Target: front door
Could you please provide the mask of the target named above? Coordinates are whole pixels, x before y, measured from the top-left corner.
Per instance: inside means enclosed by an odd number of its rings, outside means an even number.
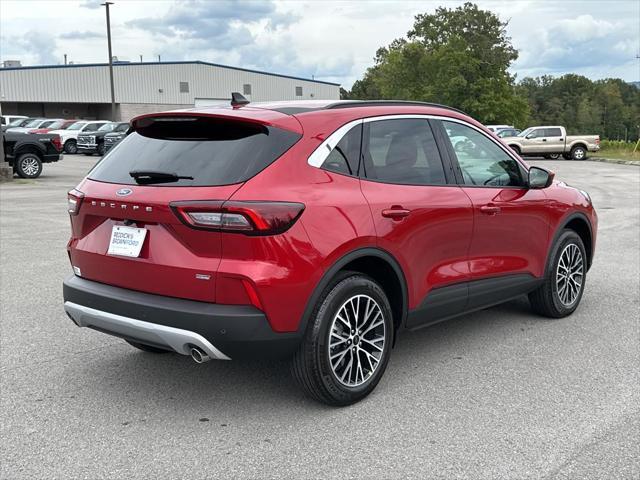
[[[474,216],[473,236],[469,252],[469,262],[471,281],[487,280],[476,291],[480,296],[489,288],[507,288],[511,286],[509,282],[533,282],[543,275],[548,239],[550,234],[546,208],[547,199],[543,190],[528,189],[526,183],[526,169],[501,146],[478,129],[452,121],[441,121],[449,138],[455,139],[447,147],[454,153],[459,169],[458,179],[463,190],[473,204]],[[470,287],[470,308],[474,302],[484,300],[471,298],[473,291]]]

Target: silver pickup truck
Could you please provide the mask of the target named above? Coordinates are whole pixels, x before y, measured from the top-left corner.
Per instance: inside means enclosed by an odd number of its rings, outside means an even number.
[[[598,135],[579,135],[567,136],[565,128],[561,126],[537,126],[528,128],[516,136],[503,138],[502,140],[521,156],[543,156],[546,158],[556,158],[562,155],[565,159],[582,160],[587,158],[588,152],[597,152],[600,148],[600,139]]]

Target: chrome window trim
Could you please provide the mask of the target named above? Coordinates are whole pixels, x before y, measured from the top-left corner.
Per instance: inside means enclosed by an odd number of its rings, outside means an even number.
[[[312,153],[308,159],[308,164],[319,169],[335,147],[352,128],[360,124],[368,123],[385,120],[406,119],[422,119],[426,120],[431,119],[458,123],[473,129],[483,135],[506,153],[511,158],[517,162],[520,167],[527,171],[529,170],[510,148],[488,135],[483,130],[468,122],[460,119],[440,115],[416,114],[391,114],[364,118],[351,121],[340,127],[327,137]]]

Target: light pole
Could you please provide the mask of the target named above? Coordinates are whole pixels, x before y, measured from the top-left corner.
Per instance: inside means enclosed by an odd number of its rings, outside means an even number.
[[[9,181],[13,179],[13,170],[11,166],[5,161],[4,146],[4,132],[0,131],[0,182],[5,181]],[[2,113],[1,110],[1,104],[0,107],[0,117]]]
[[[113,2],[105,1],[107,2],[100,4],[106,7],[106,16],[107,34],[108,44],[109,66],[110,85],[111,97],[111,120],[116,122],[116,115],[115,98],[114,85],[112,51],[111,40],[110,19],[110,15],[109,6],[114,4]]]

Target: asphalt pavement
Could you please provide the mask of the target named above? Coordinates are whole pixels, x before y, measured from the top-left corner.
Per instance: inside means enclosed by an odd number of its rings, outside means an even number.
[[[46,165],[41,179],[0,184],[0,478],[369,478],[569,479],[640,478],[640,248],[640,167],[593,162],[533,161],[556,171],[558,178],[591,193],[601,222],[595,259],[580,307],[571,317],[559,320],[542,319],[530,312],[525,298],[399,337],[385,375],[374,393],[356,406],[334,409],[310,401],[293,385],[286,362],[211,362],[199,366],[186,356],[144,354],[114,337],[75,327],[63,312],[61,282],[71,271],[65,247],[70,232],[65,195],[83,176],[98,157],[67,156],[58,164]]]

